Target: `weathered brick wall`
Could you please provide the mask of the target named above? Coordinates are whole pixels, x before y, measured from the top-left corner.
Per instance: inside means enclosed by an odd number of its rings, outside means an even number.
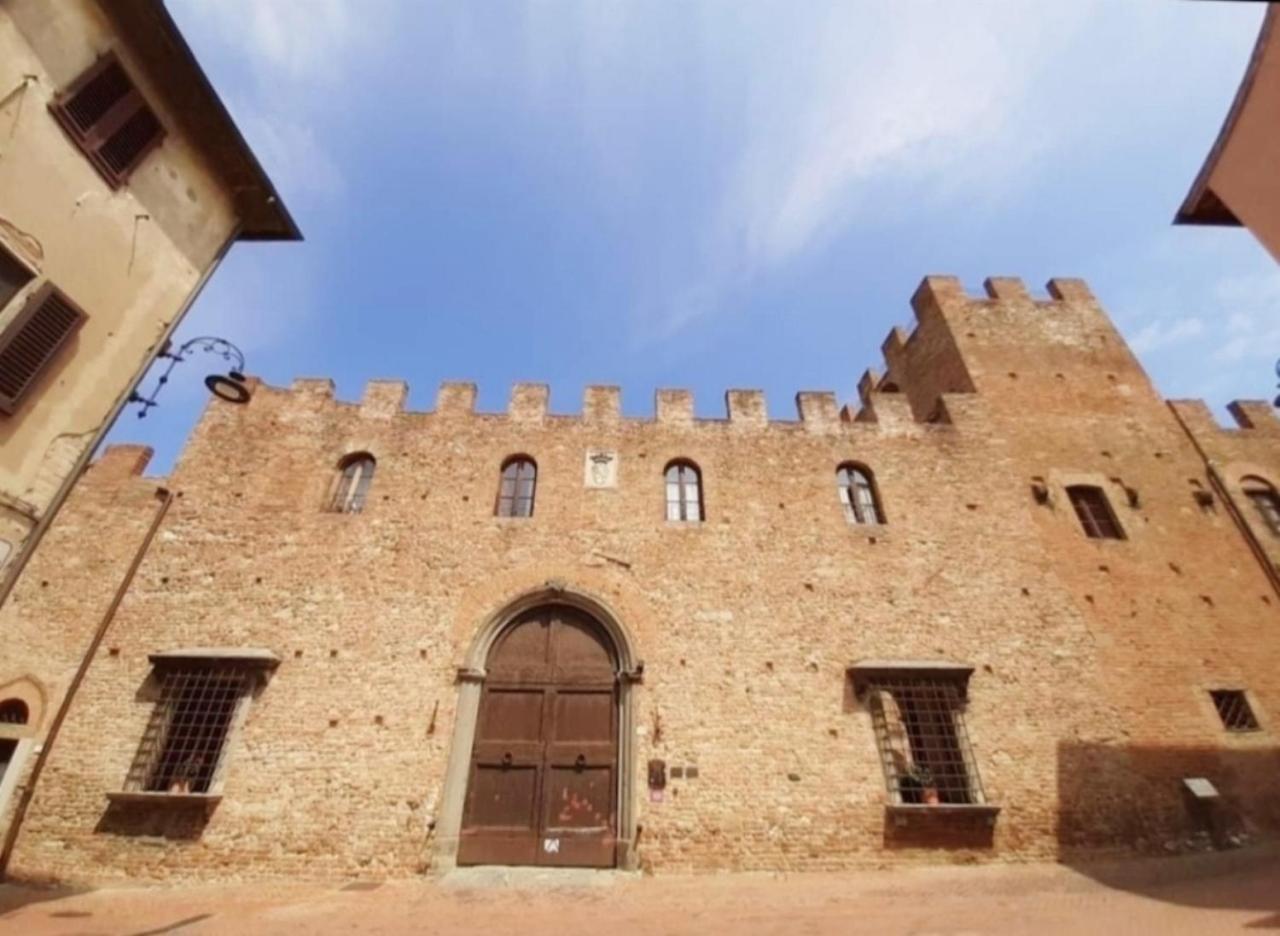
[[[970,299],[952,281],[930,278],[916,295],[920,332],[885,344],[894,394],[864,379],[862,408],[841,418],[830,394],[800,394],[798,421],[770,421],[759,394],[731,391],[725,420],[696,420],[687,393],[659,391],[654,420],[621,418],[616,388],[588,388],[581,416],[549,416],[545,386],[517,386],[507,415],[473,413],[474,387],[446,384],[432,413],[402,413],[403,384],[374,382],[359,405],[335,402],[329,381],[297,381],[289,391],[259,385],[248,407],[211,404],[167,483],[177,498],[70,711],[18,844],[15,873],[63,878],[406,874],[428,864],[458,697],[457,670],[482,621],[553,579],[613,607],[647,666],[634,695],[639,864],[652,869],[833,869],[869,861],[1055,857],[1117,845],[1156,848],[1185,831],[1177,779],[1192,773],[1213,777],[1260,831],[1277,824],[1272,733],[1226,738],[1204,691],[1224,679],[1248,685],[1267,729],[1277,690],[1274,593],[1229,518],[1196,508],[1187,479],[1204,477],[1204,462],[1080,283],[1055,281],[1055,300],[1035,302],[1012,280],[992,281],[993,299]],[[106,792],[120,789],[150,712],[148,653],[194,646],[270,647],[282,660],[229,749],[223,799],[197,837],[104,823]],[[855,660],[953,660],[974,666],[966,715],[987,799],[1003,807],[989,844],[941,829],[900,829],[886,822],[884,785],[867,711],[850,700],[846,670]],[[1082,536],[1061,485],[1096,475],[1109,492],[1130,539],[1098,543]],[[851,458],[874,470],[888,523],[876,529],[849,525],[837,499],[835,468]],[[678,456],[701,466],[707,521],[695,528],[665,521],[662,468]],[[347,516],[322,510],[339,458],[355,450],[374,453],[378,468],[365,513]],[[540,467],[534,517],[494,517],[499,465],[515,452],[532,456]],[[27,577],[24,609],[79,646],[99,617],[98,605],[59,607]],[[59,524],[100,523],[118,512],[98,502],[138,483],[94,471]],[[650,757],[700,768],[697,780],[672,780],[660,804],[645,794],[644,765]],[[584,459],[595,448],[618,453],[618,487],[585,489]],[[1034,476],[1053,491],[1048,507],[1030,496]],[[1134,509],[1113,476],[1140,493]]]

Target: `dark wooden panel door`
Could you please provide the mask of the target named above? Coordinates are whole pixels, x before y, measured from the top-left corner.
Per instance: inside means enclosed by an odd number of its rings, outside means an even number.
[[[615,864],[618,734],[615,660],[606,635],[595,621],[569,608],[544,608],[527,613],[500,636],[491,650],[478,718],[458,860],[460,864],[526,864],[609,867]]]

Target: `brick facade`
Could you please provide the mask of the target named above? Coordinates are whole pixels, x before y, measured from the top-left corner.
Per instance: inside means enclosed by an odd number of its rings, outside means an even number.
[[[463,701],[482,678],[481,635],[510,609],[545,600],[601,609],[630,661],[624,725],[622,863],[647,869],[830,869],[889,860],[1028,859],[1178,847],[1196,827],[1180,778],[1209,777],[1242,828],[1258,836],[1280,829],[1273,714],[1280,710],[1280,647],[1269,631],[1277,622],[1276,539],[1238,501],[1241,476],[1280,480],[1280,423],[1265,405],[1241,404],[1244,429],[1221,430],[1198,404],[1165,404],[1082,282],[1053,280],[1049,299],[1033,299],[1017,280],[988,280],[986,298],[967,297],[954,279],[929,277],[913,297],[918,326],[885,341],[886,373],[863,376],[860,407],[838,411],[833,394],[800,393],[796,421],[770,419],[760,393],[729,391],[726,419],[696,419],[688,393],[659,390],[654,419],[622,418],[617,388],[589,387],[580,416],[550,415],[545,385],[518,385],[506,415],[474,412],[474,386],[445,384],[433,413],[403,412],[404,384],[374,381],[359,405],[335,401],[328,380],[299,380],[288,390],[258,385],[249,406],[211,403],[170,478],[143,478],[137,449],[110,449],[85,477],[0,618],[9,638],[0,656],[0,683],[28,676],[49,699],[35,733],[41,735],[158,508],[161,484],[174,499],[70,707],[26,816],[10,868],[20,876],[72,879],[396,875],[449,866],[456,842],[457,777],[469,758]],[[225,747],[220,803],[198,817],[157,806],[108,807],[106,793],[121,790],[153,707],[151,653],[192,648],[267,648],[280,660]],[[963,715],[994,822],[941,809],[886,813],[886,789],[866,701],[852,690],[849,667],[870,659],[972,666]],[[678,457],[700,466],[706,519],[698,525],[665,520],[663,467]],[[500,466],[515,453],[537,461],[536,509],[529,519],[494,516]],[[378,460],[365,511],[348,515],[324,510],[342,456],[363,450]],[[885,524],[850,524],[837,497],[836,467],[853,460],[874,473]],[[1086,539],[1065,492],[1076,483],[1104,489],[1126,539]],[[1262,730],[1226,733],[1207,693],[1212,688],[1245,688]],[[648,791],[645,766],[653,758],[698,775],[671,779],[658,802]],[[590,488],[590,453],[612,453],[615,484]]]

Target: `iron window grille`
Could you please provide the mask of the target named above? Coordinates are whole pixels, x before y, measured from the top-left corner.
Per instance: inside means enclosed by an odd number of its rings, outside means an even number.
[[[341,513],[360,513],[364,510],[377,462],[369,453],[358,453],[346,457],[339,463],[339,475],[329,505],[331,511]]]
[[[533,513],[535,496],[537,468],[532,459],[521,456],[507,460],[502,469],[496,515],[500,517],[530,517]]]
[[[958,678],[937,678],[904,674],[899,677],[878,677],[865,684],[866,697],[874,728],[889,799],[892,804],[923,805],[960,805],[983,804],[985,800],[963,717],[963,684]]]
[[[1111,507],[1105,492],[1100,487],[1089,485],[1077,485],[1066,488],[1069,499],[1088,538],[1121,540],[1126,538],[1123,530]]]
[[[159,670],[159,695],[126,780],[125,791],[182,794],[208,794],[216,782],[230,732],[247,702],[257,672],[242,664],[215,663],[207,664],[191,663]]]
[[[845,516],[849,522],[862,525],[884,523],[878,499],[869,471],[859,466],[850,464],[843,464],[837,470],[838,489]]]
[[[1260,726],[1243,690],[1211,690],[1210,694],[1215,707],[1224,727],[1229,731],[1236,732],[1260,731]]]
[[[677,461],[669,464],[665,470],[666,508],[666,520],[673,521],[697,523],[704,519],[700,472],[696,465],[687,461]]]
[[[1242,486],[1245,494],[1260,516],[1264,524],[1273,536],[1280,537],[1280,495],[1272,485],[1263,479],[1251,477],[1244,479]]]

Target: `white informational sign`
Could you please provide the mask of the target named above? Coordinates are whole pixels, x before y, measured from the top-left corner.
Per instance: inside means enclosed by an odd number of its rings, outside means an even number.
[[[543,849],[546,854],[558,854],[560,850],[560,838],[545,838],[543,841]]]
[[[1212,782],[1206,778],[1184,778],[1183,782],[1191,793],[1199,799],[1214,799],[1218,798],[1219,794]]]

